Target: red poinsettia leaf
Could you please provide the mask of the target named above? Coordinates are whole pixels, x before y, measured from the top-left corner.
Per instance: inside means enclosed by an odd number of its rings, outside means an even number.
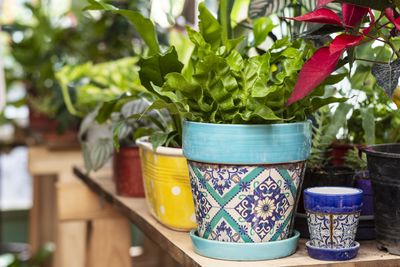
[[[393,23],[398,30],[400,30],[400,17],[397,17],[396,19],[394,9],[389,7],[385,9],[385,15],[388,19],[389,21]]]
[[[362,41],[364,37],[363,36],[346,34],[342,34],[340,35],[339,35],[334,39],[330,45],[329,49],[330,53],[334,54],[340,52],[341,52],[348,48],[356,46]]]
[[[343,21],[346,27],[354,27],[358,25],[362,20],[368,12],[369,8],[368,8],[346,3],[342,3],[342,11]]]
[[[341,19],[340,18],[336,13],[329,9],[325,8],[320,8],[304,15],[292,18],[289,18],[298,21],[311,22],[316,23],[329,24],[338,25],[342,25]]]
[[[370,8],[368,11],[370,19],[370,23],[368,27],[364,29],[363,28],[363,33],[364,35],[368,35],[370,32],[372,28],[375,24],[375,18],[374,14]]]
[[[337,64],[344,50],[336,53],[331,53],[329,47],[323,47],[316,51],[314,55],[305,63],[302,69],[299,74],[294,90],[288,100],[287,105],[290,105],[302,99],[308,95],[330,75],[334,71]]]
[[[320,8],[330,3],[331,2],[333,2],[333,0],[317,0],[317,8]]]

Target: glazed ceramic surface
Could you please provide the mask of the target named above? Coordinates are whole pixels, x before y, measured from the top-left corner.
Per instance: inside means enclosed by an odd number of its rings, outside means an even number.
[[[311,144],[311,122],[262,125],[248,125],[220,124],[200,123],[185,121],[183,129],[183,149],[185,157],[191,160],[199,162],[234,164],[266,164],[283,163],[305,161],[309,156]]]
[[[198,236],[195,230],[191,230],[190,235],[194,248],[197,253],[206,257],[225,260],[245,261],[268,260],[285,257],[293,254],[296,250],[298,241],[300,234],[298,231],[294,231],[293,235],[287,239],[283,240],[263,243],[231,243],[215,241],[202,238]]]
[[[354,242],[352,246],[348,248],[333,249],[327,248],[322,248],[315,246],[313,246],[311,241],[306,242],[306,246],[309,256],[315,259],[321,260],[332,261],[343,261],[352,259],[356,257],[359,249],[360,245],[358,242]]]
[[[181,149],[159,147],[156,153],[152,149],[151,144],[145,141],[147,139],[141,139],[137,141],[140,149],[140,153],[146,198],[152,215],[160,222],[166,226],[173,229],[178,230],[188,231],[196,227],[196,221],[186,159],[183,157]]]
[[[228,242],[244,243],[276,241],[288,238],[292,224],[294,208],[298,199],[298,190],[302,180],[305,163],[301,162],[288,164],[250,166],[200,163],[188,160],[192,188],[195,205],[199,236],[206,239]]]
[[[320,248],[341,249],[353,247],[362,205],[362,190],[353,188],[339,187],[315,187],[304,190],[304,204],[308,219],[308,224],[310,235],[311,245]]]

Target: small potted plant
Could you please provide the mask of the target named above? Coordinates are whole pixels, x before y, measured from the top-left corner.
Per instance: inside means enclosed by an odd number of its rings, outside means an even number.
[[[352,65],[354,59],[363,62],[368,62],[372,64],[372,73],[375,77],[378,85],[383,88],[388,96],[396,105],[400,107],[400,93],[398,80],[400,76],[398,69],[400,62],[400,49],[394,40],[400,29],[398,6],[388,1],[342,1],[342,17],[323,5],[333,1],[325,1],[319,0],[320,8],[306,15],[294,18],[293,20],[335,25],[342,29],[342,33],[336,36],[334,40],[327,47],[323,47],[316,51],[312,57],[303,67],[301,71],[293,93],[288,103],[294,103],[310,93],[334,71],[343,54],[347,51],[349,61]],[[379,246],[394,254],[400,254],[399,242],[400,236],[397,230],[392,226],[400,224],[393,207],[400,206],[399,185],[392,183],[397,180],[397,167],[399,163],[400,151],[399,146],[395,144],[385,144],[376,146],[370,146],[365,149],[368,157],[368,164],[374,191],[376,236]],[[370,58],[361,58],[352,48],[374,42],[379,43],[391,50],[390,59],[382,58],[377,54]],[[379,10],[377,19],[371,9]],[[367,24],[363,23],[367,17],[369,18]],[[353,5],[356,3],[362,6]]]

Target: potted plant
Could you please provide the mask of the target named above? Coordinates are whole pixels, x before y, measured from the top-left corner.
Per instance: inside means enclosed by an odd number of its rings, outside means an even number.
[[[344,32],[336,37],[329,46],[319,49],[303,67],[289,103],[293,103],[303,98],[334,71],[340,59],[347,49],[351,64],[354,59],[372,63],[372,73],[375,77],[378,85],[383,88],[390,99],[399,107],[399,93],[398,80],[400,74],[397,70],[400,60],[400,54],[398,45],[394,40],[400,28],[398,10],[398,5],[385,1],[365,1],[345,1],[342,5],[342,18],[330,9],[323,7],[303,16],[293,18],[299,21],[307,21],[317,23],[333,24],[342,28]],[[399,243],[400,237],[397,230],[392,227],[399,223],[396,213],[392,208],[400,205],[400,198],[394,197],[399,195],[399,187],[393,183],[396,179],[396,167],[400,156],[398,145],[384,144],[386,145],[370,146],[365,150],[368,158],[368,167],[370,171],[375,197],[375,220],[377,239],[379,247],[387,249],[390,253],[400,254]],[[381,59],[378,55],[374,58],[359,58],[352,48],[366,43],[377,42],[391,49],[391,56],[390,60]],[[371,8],[379,10],[377,19],[371,9]],[[364,19],[369,15],[369,23],[364,24]],[[330,1],[318,1],[322,6]],[[321,65],[328,66],[321,70]],[[361,6],[353,5],[355,2]]]
[[[279,257],[293,253],[296,246],[296,238],[292,238],[293,210],[297,204],[306,160],[309,154],[311,139],[310,123],[306,121],[309,114],[322,106],[341,100],[334,97],[323,98],[323,87],[311,96],[287,108],[286,102],[291,92],[299,70],[313,50],[312,46],[302,41],[289,42],[288,38],[275,42],[270,49],[256,56],[241,55],[237,48],[242,39],[228,39],[227,32],[204,6],[199,4],[200,32],[187,28],[188,34],[195,47],[189,63],[183,66],[179,62],[174,49],[141,60],[140,78],[142,83],[148,90],[156,93],[158,98],[149,109],[167,108],[171,114],[185,118],[183,126],[183,150],[188,163],[197,222],[197,238],[221,241],[222,245],[229,243],[266,243],[273,241],[292,239],[292,244]],[[174,135],[180,136],[181,126],[177,117],[175,127],[177,134],[166,135],[164,140],[173,140]],[[326,84],[335,83],[333,79]],[[161,71],[155,74],[154,69]]]
[[[75,66],[66,66],[57,73],[57,77],[62,89],[65,103],[70,113],[80,117],[84,116],[80,129],[79,137],[83,150],[86,172],[95,171],[101,168],[112,158],[113,166],[113,176],[118,194],[127,197],[144,197],[144,193],[138,149],[132,137],[138,129],[149,125],[140,120],[129,118],[131,115],[142,112],[149,105],[143,100],[139,100],[139,94],[145,90],[141,85],[138,74],[137,58],[128,57],[123,59],[97,64],[87,63]],[[117,106],[112,105],[114,99],[121,95],[128,96],[124,102]],[[114,151],[114,144],[118,147]]]

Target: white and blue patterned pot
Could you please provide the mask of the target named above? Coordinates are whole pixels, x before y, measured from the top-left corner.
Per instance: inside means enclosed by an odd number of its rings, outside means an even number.
[[[311,140],[310,123],[264,125],[225,125],[184,122],[183,151],[185,156],[188,160],[189,170],[198,226],[197,233],[202,238],[226,242],[244,242],[249,243],[275,241],[289,238],[292,234],[293,214],[297,205],[305,167],[305,161],[309,155]]]
[[[355,237],[358,225],[362,204],[362,190],[353,188],[339,187],[315,187],[304,190],[304,204],[308,219],[308,224],[310,235],[311,245],[318,248],[341,249],[350,248],[354,246]]]

